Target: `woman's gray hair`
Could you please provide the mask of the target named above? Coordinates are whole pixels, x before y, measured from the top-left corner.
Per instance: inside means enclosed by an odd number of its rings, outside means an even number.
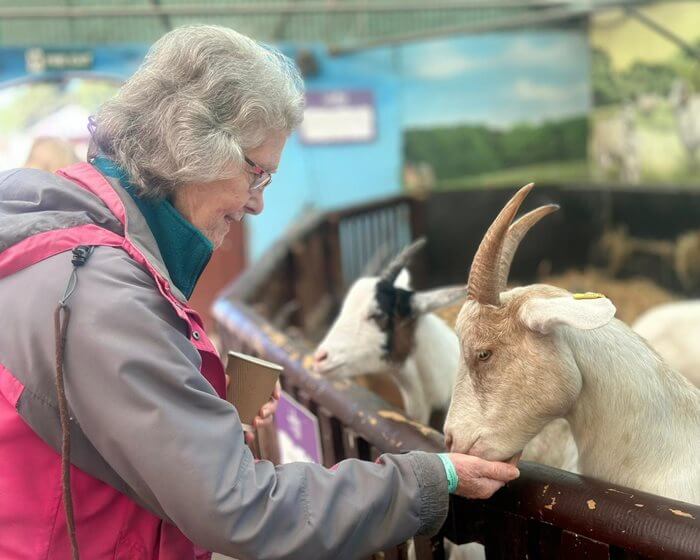
[[[243,160],[243,153],[262,144],[269,133],[275,131],[291,132],[302,120],[304,98],[302,80],[293,62],[280,53],[230,29],[216,26],[197,25],[177,28],[165,35],[152,46],[140,68],[123,85],[117,94],[100,108],[94,118],[93,139],[98,150],[111,158],[127,172],[131,181],[143,196],[164,197],[178,186],[187,182],[220,180],[234,176]]]

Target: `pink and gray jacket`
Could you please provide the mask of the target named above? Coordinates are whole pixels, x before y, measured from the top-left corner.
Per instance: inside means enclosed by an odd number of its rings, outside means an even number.
[[[347,459],[331,470],[312,464],[275,465],[267,461],[255,462],[245,443],[236,409],[223,398],[225,383],[222,365],[197,316],[170,280],[151,232],[128,193],[87,163],[67,167],[56,175],[25,169],[0,173],[0,382],[0,559],[69,559],[70,548],[62,499],[59,451],[61,435],[55,386],[55,346],[53,314],[72,273],[71,250],[80,245],[97,246],[81,270],[70,302],[71,312],[64,357],[65,386],[70,413],[72,491],[79,548],[83,559],[189,559],[209,557],[198,550],[218,551],[242,559],[346,559],[362,557],[418,534],[435,534],[445,520],[448,504],[447,479],[439,457],[421,452],[383,456],[377,464]]]

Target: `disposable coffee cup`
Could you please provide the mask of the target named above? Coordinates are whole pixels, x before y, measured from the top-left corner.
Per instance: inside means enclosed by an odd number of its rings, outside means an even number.
[[[275,386],[283,367],[277,364],[263,360],[259,358],[236,352],[229,351],[226,371],[230,378],[227,390],[227,400],[233,404],[237,410],[245,431],[253,431],[253,420],[262,406],[269,401],[273,393]]]

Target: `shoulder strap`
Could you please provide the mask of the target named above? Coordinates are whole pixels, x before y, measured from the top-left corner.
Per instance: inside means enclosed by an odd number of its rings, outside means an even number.
[[[87,224],[65,229],[48,231],[29,237],[0,252],[0,278],[8,276],[54,255],[70,250],[80,245],[103,245],[121,247],[124,242],[124,238],[115,233],[93,224]]]

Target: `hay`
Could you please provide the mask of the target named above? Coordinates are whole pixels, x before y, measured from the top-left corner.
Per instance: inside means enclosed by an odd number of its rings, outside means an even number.
[[[458,303],[450,306],[439,309],[434,312],[435,314],[443,320],[452,328],[454,328],[457,317],[462,306],[462,303]]]
[[[640,277],[625,279],[613,279],[598,270],[588,268],[583,271],[575,270],[570,270],[560,275],[543,278],[541,282],[564,288],[572,292],[584,292],[589,291],[603,293],[614,303],[617,309],[616,317],[630,325],[645,311],[655,306],[677,299],[672,293],[662,288],[650,280]]]

